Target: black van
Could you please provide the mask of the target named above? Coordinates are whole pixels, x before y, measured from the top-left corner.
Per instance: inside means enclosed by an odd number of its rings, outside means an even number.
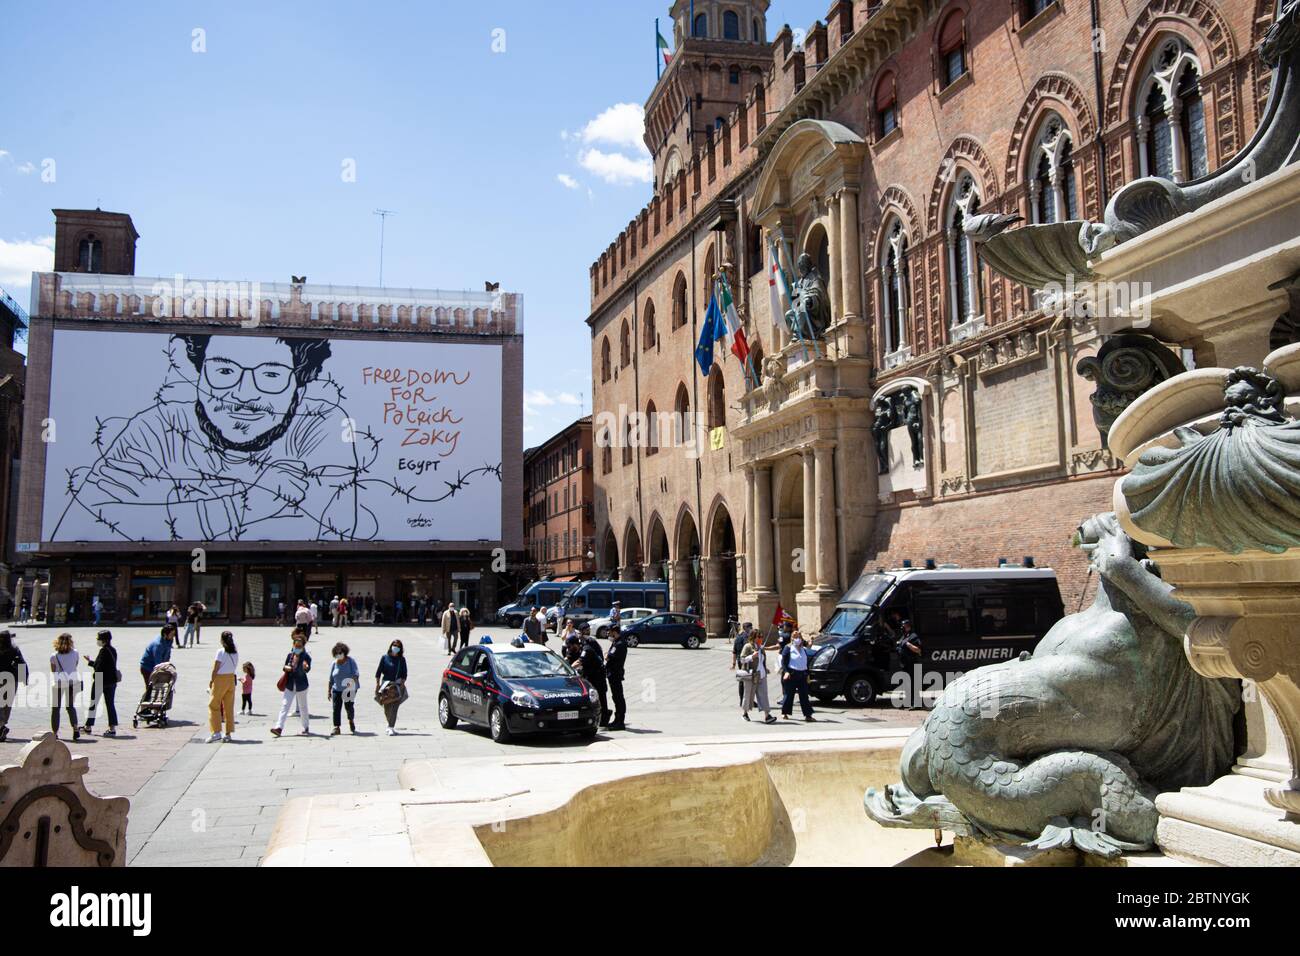
[[[1018,567],[901,569],[863,575],[850,588],[816,638],[809,671],[810,692],[824,703],[844,694],[854,704],[866,705],[901,682],[894,677],[902,671],[892,622],[909,619],[922,647],[921,673],[908,675],[906,681],[942,675],[942,682],[981,665],[1013,659],[1024,651],[1032,651],[1045,634],[1064,614],[1056,573],[1048,568]]]

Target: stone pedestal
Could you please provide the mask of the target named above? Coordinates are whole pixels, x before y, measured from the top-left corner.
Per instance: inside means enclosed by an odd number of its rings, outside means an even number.
[[[125,866],[127,817],[130,803],[126,797],[100,798],[87,790],[82,780],[89,766],[86,756],[75,756],[52,734],[44,734],[22,748],[17,765],[0,766],[0,867],[104,867]]]
[[[828,621],[835,608],[838,598],[838,592],[830,592],[819,589],[805,589],[796,593],[796,607],[794,613],[801,631],[809,637],[819,632],[823,624]]]

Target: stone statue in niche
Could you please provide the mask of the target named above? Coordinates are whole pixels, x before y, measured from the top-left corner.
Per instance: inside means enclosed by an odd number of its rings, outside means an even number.
[[[889,432],[895,425],[893,404],[890,396],[881,396],[874,401],[873,406],[874,419],[872,426],[872,431],[879,463],[879,470],[882,475],[890,471],[889,458]]]
[[[923,439],[923,405],[919,392],[913,388],[905,391],[899,396],[899,402],[902,420],[906,425],[909,434],[914,468],[921,468],[924,464]]]
[[[793,287],[793,315],[788,317],[792,326],[800,329],[804,335],[819,339],[823,338],[832,320],[830,300],[825,281],[807,253],[800,255],[796,266],[799,276]]]

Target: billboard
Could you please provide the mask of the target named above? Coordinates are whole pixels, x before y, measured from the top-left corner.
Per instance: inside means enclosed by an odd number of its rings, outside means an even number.
[[[502,350],[500,345],[330,338],[230,332],[179,334],[58,328],[53,333],[42,530],[43,542],[230,542],[499,541],[502,536]]]

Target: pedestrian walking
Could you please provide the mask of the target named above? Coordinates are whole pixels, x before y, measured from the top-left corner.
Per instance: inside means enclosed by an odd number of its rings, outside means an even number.
[[[376,686],[375,695],[376,702],[382,706],[388,726],[386,731],[389,736],[397,735],[395,724],[400,706],[410,696],[406,686],[408,671],[404,653],[404,644],[395,638],[391,643],[387,653],[380,660],[375,673]]]
[[[117,651],[112,645],[112,636],[110,630],[100,630],[97,635],[97,656],[92,660],[88,655],[84,658],[93,671],[87,717],[81,732],[92,735],[99,701],[103,700],[108,721],[108,729],[104,732],[105,737],[116,736],[117,716],[115,704],[115,694],[122,677],[117,665]]]
[[[443,634],[443,650],[447,653],[455,653],[458,647],[459,639],[459,618],[455,605],[449,602],[446,609],[443,613],[441,621]]]
[[[188,626],[192,625],[193,631],[193,644],[201,644],[201,635],[202,619],[203,615],[206,611],[206,606],[201,602],[195,601],[188,607],[186,621]]]
[[[165,624],[162,628],[159,637],[154,639],[145,649],[140,660],[140,669],[146,691],[148,691],[150,675],[155,667],[170,660],[173,645],[176,639],[177,629],[174,624]]]
[[[187,615],[182,613],[177,605],[172,605],[165,616],[165,623],[176,627],[181,636],[177,642],[177,647],[184,648],[186,645],[186,640],[192,635],[192,629],[187,619]],[[182,624],[186,625],[183,633],[179,632]]]
[[[341,626],[339,619],[339,610],[340,598],[336,594],[331,600],[329,604],[329,610],[331,626],[336,628]]]
[[[98,627],[101,622],[102,610],[102,605],[97,594],[92,597],[91,607],[94,626]]]
[[[306,637],[302,632],[296,630],[292,636],[292,650],[287,654],[283,667],[283,676],[277,687],[282,690],[283,696],[280,710],[276,723],[270,731],[273,736],[281,736],[291,705],[297,704],[302,729],[299,735],[304,736],[309,735],[309,707],[307,697],[309,682],[308,676],[311,666],[311,656],[305,651]]]
[[[536,643],[541,643],[543,627],[542,622],[538,615],[538,609],[535,607],[529,609],[528,617],[524,620],[523,631],[529,642]]]
[[[768,673],[765,644],[763,633],[750,630],[748,639],[741,652],[738,664],[739,672],[747,676],[740,683],[745,693],[742,703],[742,716],[746,721],[750,721],[749,712],[757,704],[764,714],[764,723],[773,723],[777,720],[771,712],[767,683]]]
[[[27,673],[27,666],[22,654],[15,642],[13,632],[4,629],[0,634],[0,743],[5,740],[9,733],[8,723],[18,691],[18,687],[26,683]]]
[[[310,626],[308,633],[319,633],[319,628],[318,615],[319,611],[318,604],[313,600],[309,606]]]
[[[356,734],[355,715],[355,701],[359,685],[359,668],[355,660],[350,657],[350,650],[347,644],[340,642],[334,645],[331,652],[333,658],[328,681],[327,696],[332,706],[333,725],[331,736],[340,735],[341,710],[346,709],[351,734]]]
[[[52,641],[54,653],[50,656],[50,670],[52,675],[51,698],[51,729],[57,739],[60,723],[60,708],[65,707],[73,730],[73,740],[79,740],[80,734],[75,705],[75,700],[80,685],[79,658],[75,651],[72,634],[64,632]]]
[[[806,722],[815,722],[808,692],[808,655],[801,632],[797,628],[792,632],[790,642],[781,650],[781,665],[783,693],[782,712],[783,719],[791,719],[795,694],[799,697],[801,711]]]
[[[616,626],[610,648],[605,661],[605,667],[610,694],[614,707],[613,720],[607,725],[610,730],[625,730],[626,704],[623,688],[626,661],[629,645],[621,630]]]
[[[351,604],[346,596],[340,596],[339,609],[341,623],[339,625],[345,627],[351,624],[350,618]]]
[[[593,637],[589,636],[581,640],[581,647],[577,662],[583,677],[597,690],[600,706],[600,716],[599,725],[604,728],[609,724],[611,715],[607,701],[608,690],[604,656],[600,643]]]
[[[471,632],[474,628],[474,624],[468,607],[462,607],[459,612],[458,620],[459,622],[459,647],[463,649],[469,645]]]
[[[245,713],[252,714],[252,696],[255,677],[255,668],[251,662],[245,661],[242,666],[242,675],[240,679],[241,693],[241,714]]]
[[[305,599],[299,598],[294,613],[294,622],[296,627],[305,627],[311,623],[311,614],[310,610],[307,606]]]
[[[738,701],[743,707],[746,694],[746,684],[737,671],[741,656],[746,646],[751,643],[753,635],[752,622],[746,622],[741,630],[737,633],[733,642],[730,665],[729,666],[732,671],[737,673],[737,684],[739,693]]]
[[[232,738],[235,722],[234,701],[239,662],[237,648],[231,631],[225,629],[221,634],[210,678],[209,724],[210,730],[209,743],[220,739],[229,742]],[[224,714],[224,739],[221,733]]]
[[[279,601],[277,607],[277,613],[276,622],[277,626],[283,626],[285,619],[285,615],[286,607],[284,601]]]

